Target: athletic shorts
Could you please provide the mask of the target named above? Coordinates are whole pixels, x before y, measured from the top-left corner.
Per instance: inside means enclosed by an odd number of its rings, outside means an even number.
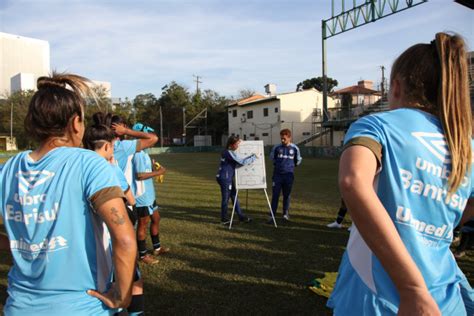
[[[156,201],[156,199],[153,203],[153,205],[147,206],[137,206],[136,209],[138,213],[138,216],[141,218],[145,217],[150,216],[154,213],[153,212],[157,210],[158,208]]]

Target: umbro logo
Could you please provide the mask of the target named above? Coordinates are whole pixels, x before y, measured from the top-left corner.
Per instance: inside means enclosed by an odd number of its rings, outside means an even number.
[[[43,184],[52,178],[56,174],[46,170],[39,171],[18,172],[16,176],[17,176],[19,180],[19,188],[22,192],[27,193],[33,188]]]
[[[444,135],[440,133],[417,132],[413,132],[412,135],[419,140],[421,144],[425,146],[429,151],[443,163],[446,164],[451,162],[451,158],[448,147]]]

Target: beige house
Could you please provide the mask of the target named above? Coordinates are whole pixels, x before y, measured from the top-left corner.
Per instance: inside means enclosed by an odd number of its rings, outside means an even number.
[[[280,142],[279,131],[288,127],[292,132],[294,143],[298,143],[314,135],[320,131],[323,114],[323,94],[315,89],[312,89],[288,93],[276,94],[274,85],[266,85],[268,95],[264,96],[259,94],[231,103],[228,108],[229,135],[236,135],[245,140],[263,140],[265,145],[273,145]],[[328,98],[328,108],[334,107],[334,102],[332,98]]]

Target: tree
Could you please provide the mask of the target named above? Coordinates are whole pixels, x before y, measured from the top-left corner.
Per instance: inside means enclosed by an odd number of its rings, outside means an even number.
[[[13,135],[16,139],[19,150],[20,149],[32,148],[36,144],[35,140],[31,138],[31,136],[26,133],[24,126],[24,122],[30,101],[35,92],[31,89],[26,91],[19,91],[7,96],[7,98],[0,103],[0,134],[10,135],[10,125],[12,122],[12,129]],[[10,120],[12,113],[13,115],[13,121]]]
[[[241,89],[238,94],[238,99],[245,99],[250,97],[256,94],[256,91],[252,89]]]
[[[296,91],[300,91],[309,89],[314,88],[318,90],[319,91],[323,91],[323,77],[314,77],[316,78],[307,79],[297,84],[296,89]],[[338,81],[332,78],[328,77],[327,78],[327,87],[329,94],[331,91],[332,93],[334,88],[338,85]]]

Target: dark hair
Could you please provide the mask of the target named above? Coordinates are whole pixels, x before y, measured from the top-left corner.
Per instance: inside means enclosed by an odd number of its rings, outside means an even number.
[[[429,44],[417,44],[409,48],[398,57],[392,66],[391,82],[396,79],[400,80],[403,84],[406,101],[414,103],[421,108],[438,116],[443,128],[446,140],[451,156],[452,171],[448,179],[449,190],[450,194],[459,187],[466,173],[471,167],[471,158],[472,114],[469,102],[469,84],[466,47],[464,41],[460,36],[443,33],[437,33],[434,40]]]
[[[288,129],[284,129],[280,131],[280,136],[286,136],[284,135],[291,137],[292,134],[290,130]]]
[[[239,141],[240,140],[238,136],[235,136],[233,135],[228,138],[226,148],[229,149],[229,147],[233,145]]]
[[[105,124],[109,116],[101,112],[97,112],[92,116],[93,124],[86,129],[83,140],[84,148],[92,150],[96,150],[101,148],[107,142],[112,142],[115,138],[114,131],[110,127]]]
[[[93,92],[87,84],[91,82],[86,78],[72,74],[62,74],[54,73],[49,77],[44,76],[37,79],[37,85],[38,90],[33,96],[29,104],[28,110],[24,122],[25,129],[29,135],[40,142],[45,140],[50,137],[55,137],[64,136],[67,128],[73,118],[77,115],[83,122],[83,109],[85,102],[84,98],[88,95],[93,95]]]

